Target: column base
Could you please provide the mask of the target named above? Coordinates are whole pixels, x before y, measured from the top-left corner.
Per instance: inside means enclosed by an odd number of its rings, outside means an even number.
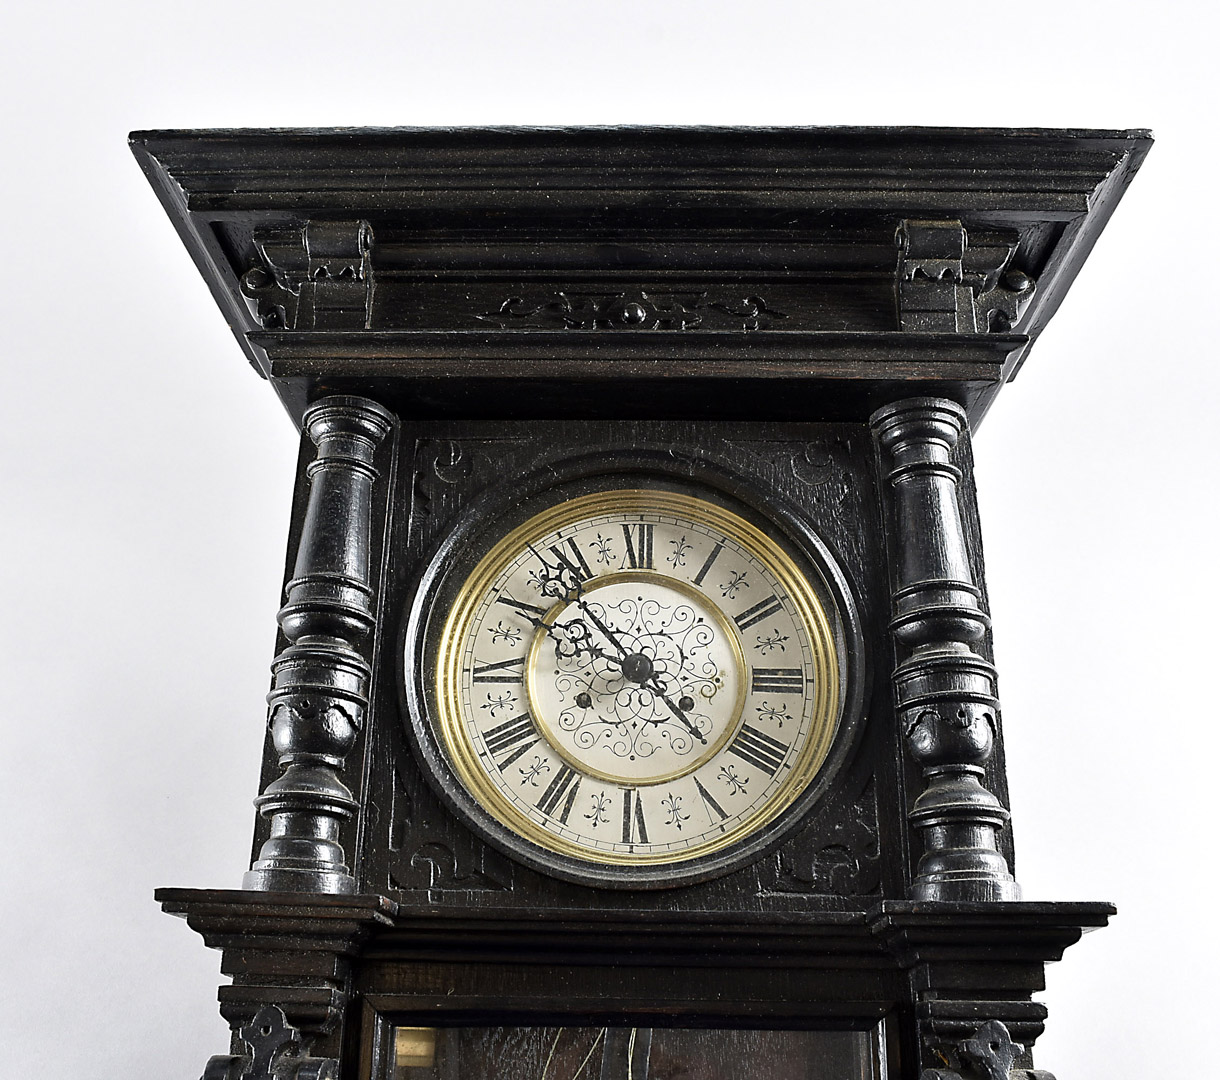
[[[252,869],[242,877],[242,890],[265,892],[309,893],[332,895],[352,895],[356,893],[356,880],[349,874],[337,871],[282,868]]]

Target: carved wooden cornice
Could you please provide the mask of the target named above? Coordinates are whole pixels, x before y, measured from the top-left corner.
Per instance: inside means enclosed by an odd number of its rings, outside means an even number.
[[[939,395],[960,402],[976,424],[1058,305],[1152,141],[1144,132],[893,129],[593,129],[547,129],[147,132],[132,135],[132,146],[254,366],[272,381],[297,421],[320,375],[314,357],[333,359],[330,375],[390,379],[414,415],[470,415],[514,392],[543,410],[547,382],[576,377],[584,388],[562,402],[563,416],[599,416],[609,396],[623,412],[623,380],[631,380],[638,415],[806,418],[833,384],[839,402],[863,416],[897,395]]]

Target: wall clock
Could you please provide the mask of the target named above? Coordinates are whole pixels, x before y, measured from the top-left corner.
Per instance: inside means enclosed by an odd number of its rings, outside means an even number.
[[[161,890],[158,898],[224,952],[221,1003],[233,1044],[206,1066],[205,1080],[432,1080],[443,1076],[654,1077],[858,1077],[869,1080],[1043,1080],[1030,1051],[1044,1027],[1043,966],[1114,912],[1107,902],[1024,902],[1013,871],[1001,705],[992,655],[971,438],[1058,305],[1151,143],[1146,133],[820,129],[390,130],[141,133],[134,149],[251,361],[279,395],[302,436],[252,866],[237,890]]]
[[[807,527],[800,542],[786,538],[782,526],[713,489],[632,475],[630,488],[605,479],[583,494],[560,488],[538,493],[525,520],[519,503],[449,545],[433,580],[420,592],[407,636],[408,708],[417,747],[439,792],[482,834],[540,869],[577,881],[626,887],[678,885],[725,871],[756,855],[819,796],[847,752],[858,708],[854,606],[831,556]]]

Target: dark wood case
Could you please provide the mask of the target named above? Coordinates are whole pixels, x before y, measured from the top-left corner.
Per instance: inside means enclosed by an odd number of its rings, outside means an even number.
[[[1114,910],[1107,904],[1024,903],[1016,886],[970,436],[1057,306],[1151,142],[1144,132],[768,129],[406,130],[136,133],[131,144],[254,366],[274,387],[303,434],[253,865],[241,891],[161,890],[160,901],[224,951],[221,1001],[235,1040],[206,1077],[393,1076],[396,1028],[441,1028],[449,1065],[400,1077],[465,1074],[517,1076],[559,1028],[592,1031],[584,1075],[689,1075],[951,1077],[1033,1076],[1029,1049],[1043,1027],[1042,966]],[[430,582],[487,523],[555,487],[608,476],[664,479],[717,491],[788,536],[812,535],[840,576],[851,674],[845,725],[825,792],[789,816],[757,858],[678,887],[623,888],[566,882],[468,826],[411,736],[413,628]]]

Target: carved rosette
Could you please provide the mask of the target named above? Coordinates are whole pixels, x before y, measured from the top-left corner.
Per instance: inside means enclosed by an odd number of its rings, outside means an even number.
[[[356,887],[337,836],[343,821],[351,816],[357,804],[339,775],[365,719],[370,666],[361,649],[375,626],[374,597],[369,581],[372,492],[377,473],[372,464],[378,446],[391,429],[392,415],[373,402],[358,397],[336,396],[321,400],[305,412],[303,428],[318,450],[307,471],[311,487],[293,576],[278,621],[290,644],[274,659],[268,716],[269,732],[284,774],[269,784],[255,803],[271,823],[271,834],[242,884],[249,890],[349,893]]]
[[[913,826],[923,832],[925,848],[910,894],[917,900],[986,901],[1019,899],[1020,891],[997,847],[997,835],[1010,815],[983,783],[984,767],[992,753],[997,732],[996,674],[994,667],[974,650],[990,625],[968,562],[957,495],[960,473],[949,458],[966,425],[964,409],[948,400],[916,397],[876,411],[871,420],[892,492],[895,578],[891,630],[904,657],[893,672],[897,717],[909,753],[922,770],[926,785],[907,815]]]

